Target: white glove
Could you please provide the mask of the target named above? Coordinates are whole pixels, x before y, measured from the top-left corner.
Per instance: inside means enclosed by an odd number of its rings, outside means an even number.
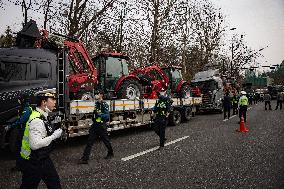
[[[54,140],[60,137],[62,133],[62,129],[60,128],[58,129],[56,129],[52,135],[51,135],[53,139]]]
[[[53,123],[57,123],[61,122],[61,117],[60,116],[56,116],[53,121]]]

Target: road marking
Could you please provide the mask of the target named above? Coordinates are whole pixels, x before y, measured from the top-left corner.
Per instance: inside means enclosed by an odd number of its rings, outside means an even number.
[[[234,117],[236,117],[236,115],[234,115],[230,117],[230,119]]]
[[[156,147],[140,152],[133,155],[131,155],[121,159],[123,161],[127,161],[135,158],[146,154],[159,149],[159,146],[156,146]],[[165,146],[167,146],[183,140],[189,137],[190,136],[185,136],[183,137],[182,137],[167,143],[165,143]]]

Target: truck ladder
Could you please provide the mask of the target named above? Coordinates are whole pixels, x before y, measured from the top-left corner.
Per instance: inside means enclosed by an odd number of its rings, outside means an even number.
[[[66,103],[69,98],[69,96],[67,90],[66,72],[68,67],[66,63],[66,52],[64,48],[58,53],[58,72],[57,76],[58,76],[57,82],[57,86],[58,104],[58,108],[60,113],[63,113],[65,120],[65,115],[67,111],[66,110],[68,107]]]

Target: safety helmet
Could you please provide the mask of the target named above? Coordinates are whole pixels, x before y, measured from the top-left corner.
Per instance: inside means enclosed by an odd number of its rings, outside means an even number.
[[[241,91],[242,96],[243,95],[244,95],[248,94],[244,91]]]
[[[35,93],[35,97],[40,98],[51,98],[55,99],[57,98],[56,93],[56,89],[52,88],[54,89],[48,89],[39,91]]]

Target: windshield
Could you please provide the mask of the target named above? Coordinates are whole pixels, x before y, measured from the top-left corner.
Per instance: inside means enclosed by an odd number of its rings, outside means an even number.
[[[204,93],[205,93],[209,91],[213,92],[213,91],[217,89],[217,82],[213,80],[207,80],[209,81],[194,82],[190,83],[193,85],[191,86],[195,86],[199,87],[203,94]]]
[[[175,69],[176,70],[172,71],[172,78],[175,79],[181,79],[182,78],[181,74],[181,70]]]
[[[126,60],[124,59],[119,58],[115,57],[108,57],[108,59],[106,61],[106,68],[107,74],[113,76],[111,77],[116,77],[118,78],[122,76],[123,75],[128,75],[128,65]]]

